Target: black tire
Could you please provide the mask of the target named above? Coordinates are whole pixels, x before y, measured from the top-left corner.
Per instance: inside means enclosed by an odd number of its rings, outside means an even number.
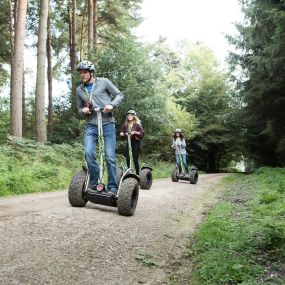
[[[192,184],[196,184],[198,180],[198,175],[199,177],[198,172],[199,171],[193,170],[190,172],[190,183]]]
[[[150,169],[146,168],[144,169],[142,169],[139,175],[140,179],[140,185],[141,189],[149,190],[151,188],[153,180],[152,175],[152,171]]]
[[[179,178],[177,168],[173,169],[171,176],[172,182],[178,182],[179,180]]]
[[[122,181],[118,195],[117,205],[118,209],[118,213],[121,215],[128,216],[132,216],[134,213],[137,204],[139,193],[138,181],[134,178],[133,177],[129,177]]]
[[[87,201],[85,197],[84,198],[84,193],[85,181],[87,173],[83,170],[80,170],[74,175],[70,184],[68,192],[68,198],[71,205],[75,207],[83,207],[86,205]]]
[[[123,168],[121,165],[118,169],[117,167],[117,185],[119,186],[122,175],[123,177],[124,172]]]

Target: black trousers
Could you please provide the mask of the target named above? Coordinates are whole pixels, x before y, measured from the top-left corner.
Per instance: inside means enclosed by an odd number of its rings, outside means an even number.
[[[140,169],[139,165],[139,161],[140,147],[140,141],[134,140],[136,139],[131,139],[131,141],[132,153],[135,170],[137,175],[139,175]],[[126,158],[128,169],[130,166],[130,160],[128,147],[128,143],[127,142],[124,154]]]

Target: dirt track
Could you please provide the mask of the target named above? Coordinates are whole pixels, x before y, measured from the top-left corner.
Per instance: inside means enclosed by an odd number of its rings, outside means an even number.
[[[66,191],[25,195],[17,197],[0,199],[0,284],[124,284],[167,284],[168,277],[174,274],[174,266],[183,260],[184,270],[186,266],[184,255],[187,238],[204,216],[205,211],[212,204],[216,202],[216,198],[222,189],[215,186],[223,174],[200,175],[198,185],[191,185],[185,181],[174,183],[167,179],[155,180],[150,191],[141,190],[137,208],[134,216],[130,217],[119,216],[116,208],[106,207],[88,203],[85,208],[74,208],[69,205]],[[175,273],[181,276],[181,284],[189,284],[182,279],[187,277],[189,270],[183,271]],[[156,266],[147,266],[145,263]]]

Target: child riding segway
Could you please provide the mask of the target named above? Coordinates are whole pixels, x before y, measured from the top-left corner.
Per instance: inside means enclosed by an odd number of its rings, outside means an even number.
[[[121,129],[120,136],[127,138],[127,144],[125,150],[125,155],[127,163],[127,167],[125,164],[121,164],[121,166],[118,171],[118,177],[121,177],[129,168],[132,172],[134,169],[136,173],[140,178],[140,188],[148,190],[152,187],[152,168],[148,166],[145,162],[140,168],[139,165],[139,161],[140,147],[141,141],[144,135],[144,130],[138,117],[134,110],[129,110],[127,113],[126,120]]]
[[[176,166],[173,170],[171,176],[172,181],[178,183],[179,179],[188,181],[192,184],[196,184],[198,180],[198,171],[197,167],[193,166],[190,167],[190,172],[188,171],[188,167],[186,159],[186,143],[183,135],[181,129],[176,129],[174,134],[172,147],[175,149],[176,162]]]

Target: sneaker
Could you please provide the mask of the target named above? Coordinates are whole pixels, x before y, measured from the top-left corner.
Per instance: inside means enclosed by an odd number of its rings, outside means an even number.
[[[118,191],[118,189],[114,188],[110,188],[112,189],[109,189],[108,193],[116,195]]]

